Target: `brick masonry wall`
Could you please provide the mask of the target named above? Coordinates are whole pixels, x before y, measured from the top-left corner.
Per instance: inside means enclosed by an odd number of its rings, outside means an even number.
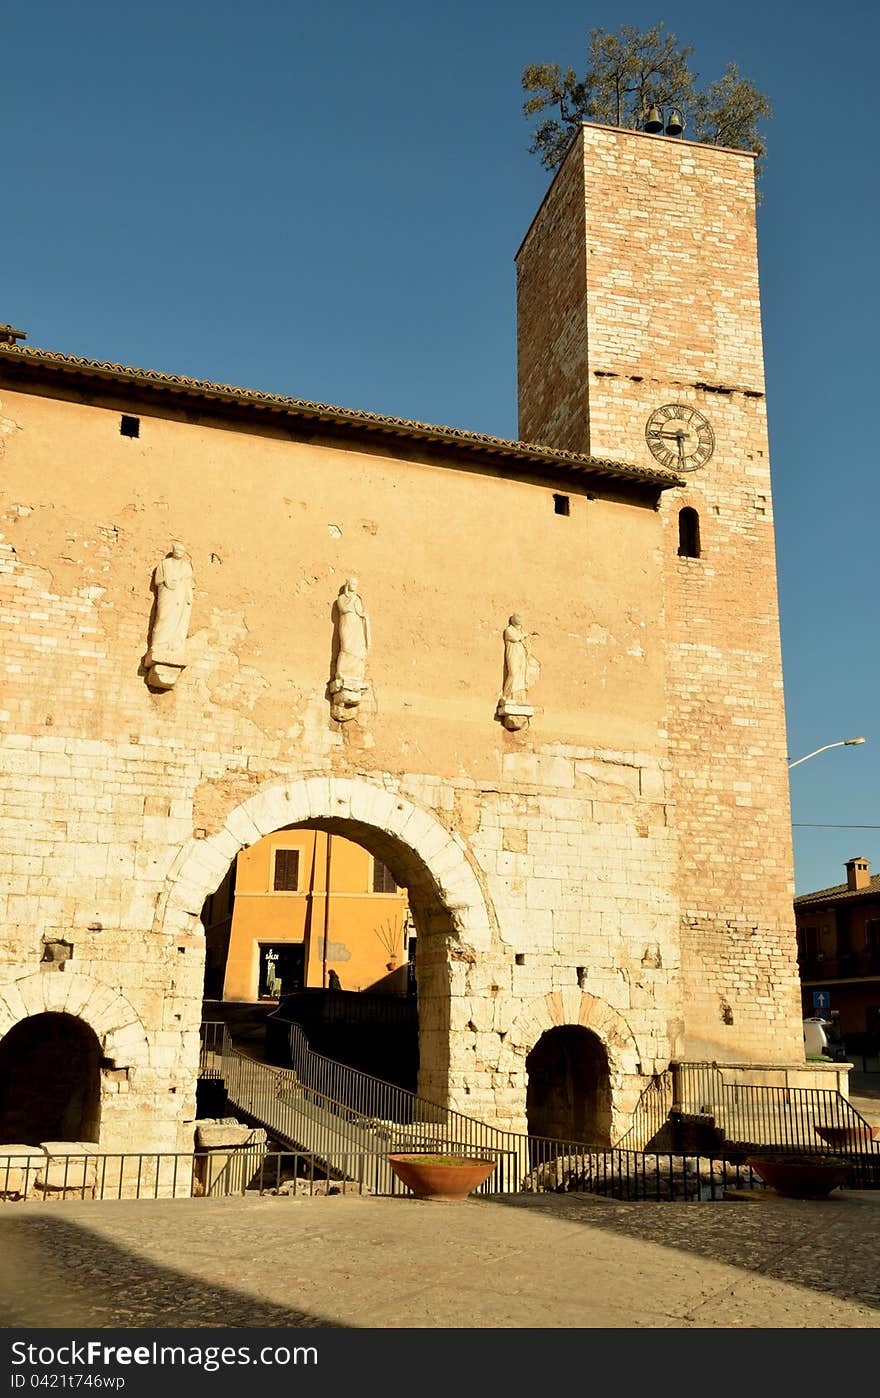
[[[529,264],[541,267],[554,260],[561,211],[571,207],[573,180],[579,183],[585,223],[585,321],[579,343],[569,346],[559,324],[534,326],[529,316],[560,316],[551,302],[543,311],[521,301],[520,334],[525,343],[540,345],[546,361],[533,371],[536,382],[560,381],[579,369],[587,352],[588,424],[581,416],[559,429],[559,445],[649,465],[644,426],[654,409],[676,401],[693,405],[708,417],[716,434],[713,459],[662,501],[668,736],[678,849],[686,1056],[724,1060],[797,1061],[803,1057],[793,919],[793,874],[772,510],[766,423],[752,159],[746,154],[585,125],[519,255],[520,281],[529,284]],[[678,558],[678,513],[686,504],[700,514],[701,558]],[[547,441],[539,407],[526,383],[521,430]],[[567,266],[574,257],[567,239],[559,254]],[[553,362],[560,346],[566,365]]]

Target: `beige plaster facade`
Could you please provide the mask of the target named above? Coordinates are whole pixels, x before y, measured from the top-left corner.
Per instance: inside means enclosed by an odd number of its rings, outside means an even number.
[[[103,1043],[101,1141],[113,1147],[184,1148],[191,1143],[204,961],[202,909],[241,850],[279,830],[306,825],[360,842],[406,887],[417,930],[421,1092],[494,1124],[525,1128],[527,1054],[550,1028],[579,1025],[598,1037],[608,1058],[614,1138],[623,1133],[640,1090],[673,1056],[802,1065],[780,664],[749,156],[585,127],[549,193],[519,255],[522,435],[545,445],[538,448],[33,351],[0,346],[0,626],[2,630],[2,984],[0,1010],[8,1027],[47,1007],[86,1021]],[[154,569],[176,540],[184,542],[195,580],[185,664],[169,690],[152,688],[146,668]],[[654,407],[674,400],[704,404],[718,442],[710,466],[683,485],[647,453],[644,422]],[[334,600],[353,576],[372,624],[363,691],[354,718],[333,718]],[[528,727],[513,731],[496,721],[509,616],[522,612],[541,661]],[[678,558],[677,512],[685,502],[700,510],[702,556]],[[59,969],[42,958],[56,939],[73,948]]]

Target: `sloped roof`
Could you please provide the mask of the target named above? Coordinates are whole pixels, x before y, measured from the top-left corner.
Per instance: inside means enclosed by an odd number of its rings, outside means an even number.
[[[542,444],[526,443],[446,426],[430,424],[249,389],[49,351],[0,343],[0,367],[92,381],[155,393],[163,397],[178,396],[199,401],[206,413],[232,406],[259,414],[279,415],[311,424],[323,423],[362,434],[369,433],[443,445],[490,458],[533,463],[588,477],[605,477],[621,482],[646,485],[662,490],[686,484],[679,476],[665,469],[641,466],[560,450]]]
[[[809,893],[800,895],[794,899],[794,907],[802,907],[813,904],[827,904],[845,900],[873,897],[880,897],[880,873],[872,875],[868,885],[860,889],[850,890],[846,883]]]

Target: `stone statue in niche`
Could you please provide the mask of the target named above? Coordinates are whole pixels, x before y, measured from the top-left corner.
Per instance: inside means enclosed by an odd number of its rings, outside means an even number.
[[[173,687],[180,672],[186,665],[185,649],[194,595],[194,578],[191,564],[181,543],[175,541],[170,552],[163,558],[154,571],[153,582],[156,598],[155,615],[150,640],[150,646],[144,662],[148,672],[147,679],[150,686],[157,689],[168,689]]]
[[[329,686],[332,718],[343,721],[354,717],[362,697],[368,686],[365,680],[365,665],[371,642],[370,620],[358,591],[359,579],[351,576],[342,587],[333,605],[334,637],[334,654],[333,676]]]
[[[541,666],[531,651],[531,640],[538,633],[525,631],[522,614],[512,613],[503,632],[504,652],[504,665],[502,691],[497,704],[496,717],[509,731],[516,731],[528,726],[530,719],[536,711],[528,702],[528,691],[538,680]]]

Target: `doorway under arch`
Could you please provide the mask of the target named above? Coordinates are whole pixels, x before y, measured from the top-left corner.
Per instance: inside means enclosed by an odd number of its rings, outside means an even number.
[[[528,1078],[526,1108],[529,1134],[557,1140],[607,1147],[611,1145],[611,1091],[608,1056],[601,1039],[593,1032],[581,1026],[562,1025],[543,1033],[525,1059]]]
[[[78,1017],[65,1013],[45,1012],[20,1020],[0,1041],[0,1142],[35,1146],[46,1141],[97,1141],[100,1126],[101,1046],[93,1030]]]
[[[429,1099],[462,1111],[469,1088],[464,1085],[472,1070],[472,1052],[465,1036],[450,1034],[452,996],[463,993],[467,969],[492,943],[498,927],[491,904],[462,838],[445,827],[434,812],[382,783],[364,778],[322,777],[270,782],[229,814],[221,831],[185,846],[169,876],[166,894],[156,909],[156,930],[167,933],[204,931],[201,916],[206,897],[217,889],[240,850],[277,831],[293,832],[303,827],[342,837],[361,846],[388,870],[398,890],[405,890],[416,934],[415,972],[418,1004],[418,1092]]]

